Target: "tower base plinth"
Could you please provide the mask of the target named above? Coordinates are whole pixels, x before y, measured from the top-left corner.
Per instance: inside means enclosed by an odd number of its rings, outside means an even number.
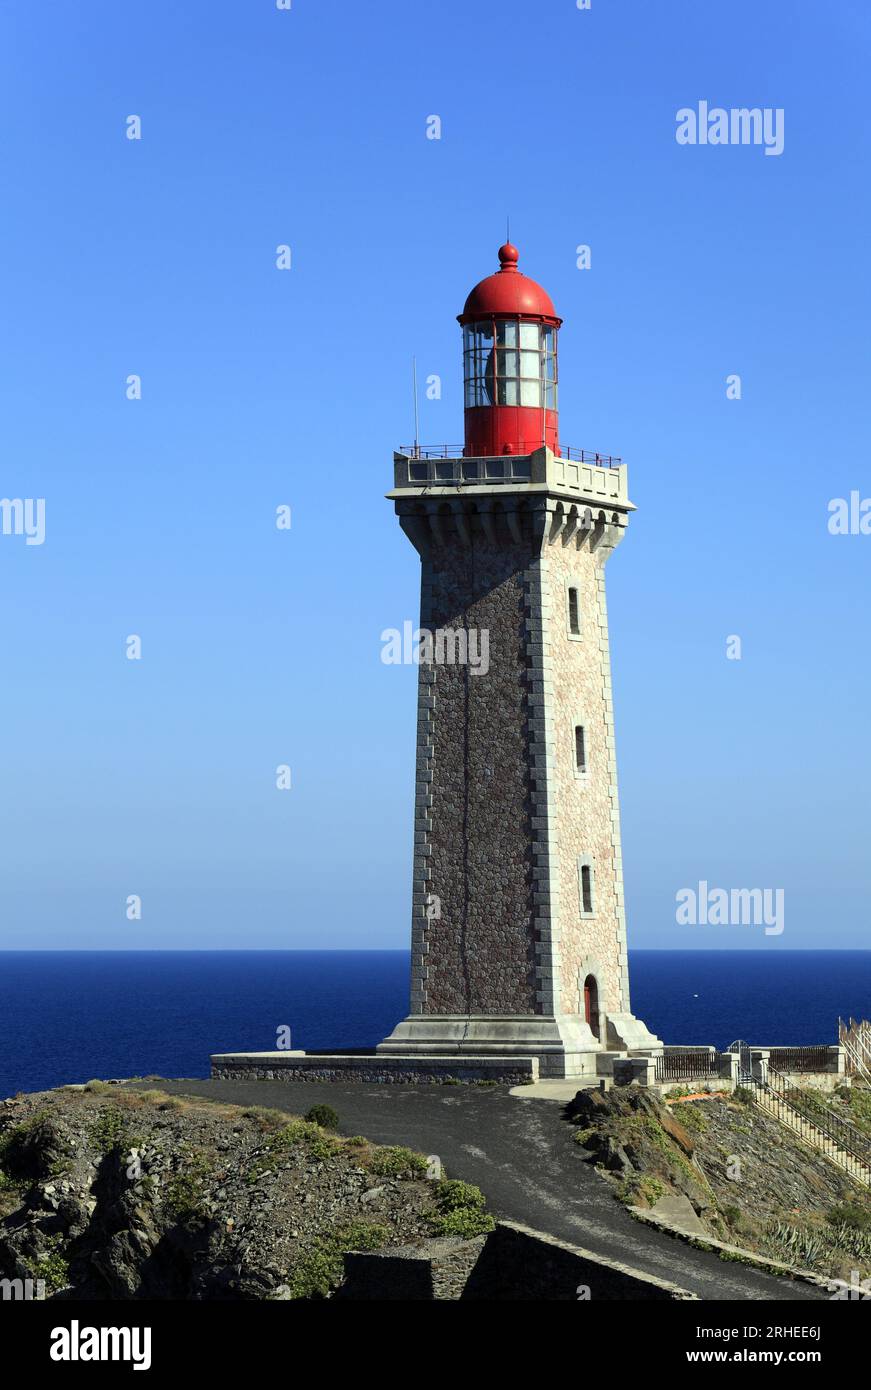
[[[662,1043],[647,1031],[645,1025],[627,1013],[615,1017],[620,1021],[617,1030],[607,1027],[608,1043],[601,1042],[584,1019],[576,1015],[478,1015],[419,1014],[406,1017],[376,1049],[379,1055],[463,1057],[533,1056],[537,1058],[541,1077],[585,1079],[610,1074],[613,1057],[662,1050]]]

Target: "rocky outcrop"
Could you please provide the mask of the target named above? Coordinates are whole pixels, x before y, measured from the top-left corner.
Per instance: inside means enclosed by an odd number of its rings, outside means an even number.
[[[842,1278],[855,1269],[871,1272],[871,1206],[867,1192],[756,1105],[725,1095],[676,1100],[671,1106],[652,1091],[636,1086],[578,1093],[568,1110],[582,1151],[617,1185],[617,1193],[630,1207],[648,1209],[690,1233],[705,1233],[751,1252]]]
[[[97,1299],[263,1299],[329,1296],[342,1280],[344,1252],[416,1243],[467,1219],[471,1236],[492,1226],[476,1188],[467,1190],[478,1204],[466,1214],[464,1185],[427,1181],[425,1158],[406,1149],[377,1147],[360,1138],[345,1138],[278,1111],[243,1108],[126,1089],[105,1093],[70,1090],[16,1098],[0,1106],[0,1278],[44,1280],[47,1297]],[[441,1192],[453,1197],[452,1215],[447,1219]]]

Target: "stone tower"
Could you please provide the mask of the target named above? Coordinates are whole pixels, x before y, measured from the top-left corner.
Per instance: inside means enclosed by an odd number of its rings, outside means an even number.
[[[422,571],[410,1014],[379,1047],[379,1053],[537,1056],[543,1076],[589,1076],[609,1069],[606,1057],[659,1051],[661,1043],[631,1014],[604,564],[623,536],[631,511],[625,466],[614,460],[559,447],[557,402],[559,319],[546,292],[517,269],[517,249],[507,244],[499,250],[500,270],[475,286],[464,307],[465,446],[463,451],[410,449],[395,455],[392,500],[402,528],[420,554]]]

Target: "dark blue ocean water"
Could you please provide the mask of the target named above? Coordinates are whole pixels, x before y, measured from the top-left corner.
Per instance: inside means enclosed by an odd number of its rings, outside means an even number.
[[[288,1024],[295,1045],[309,1050],[374,1045],[407,1013],[408,954],[400,951],[178,952],[0,952],[0,1096],[98,1077],[137,1075],[207,1076],[210,1052],[239,1049],[267,1050],[274,1047],[277,1027]],[[871,952],[791,952],[778,949],[770,952],[629,952],[634,1012],[668,1043],[710,1043],[723,1047],[739,1036],[759,1045],[836,1042],[838,1016],[871,1017]]]

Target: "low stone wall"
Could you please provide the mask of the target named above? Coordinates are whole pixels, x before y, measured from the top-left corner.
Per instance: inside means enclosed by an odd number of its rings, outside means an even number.
[[[832,1092],[840,1086],[851,1085],[851,1078],[844,1075],[831,1072],[779,1072],[780,1076],[791,1086],[816,1090],[824,1092]]]
[[[434,1240],[417,1247],[398,1247],[371,1253],[352,1253],[345,1257],[346,1280],[337,1297],[364,1300],[589,1301],[693,1300],[697,1297],[679,1286],[519,1224],[502,1221],[490,1235],[468,1241]]]
[[[369,1054],[306,1055],[301,1053],[270,1052],[215,1054],[210,1058],[212,1079],[247,1081],[265,1079],[292,1082],[330,1083],[443,1084],[450,1081],[469,1083],[488,1081],[514,1086],[532,1083],[538,1079],[538,1059],[531,1057],[508,1058],[498,1057],[430,1057]]]
[[[417,1246],[394,1247],[375,1253],[351,1252],[344,1257],[345,1281],[336,1297],[359,1301],[387,1300],[408,1301],[459,1300],[489,1237],[480,1236],[470,1240],[451,1238],[436,1238]]]

